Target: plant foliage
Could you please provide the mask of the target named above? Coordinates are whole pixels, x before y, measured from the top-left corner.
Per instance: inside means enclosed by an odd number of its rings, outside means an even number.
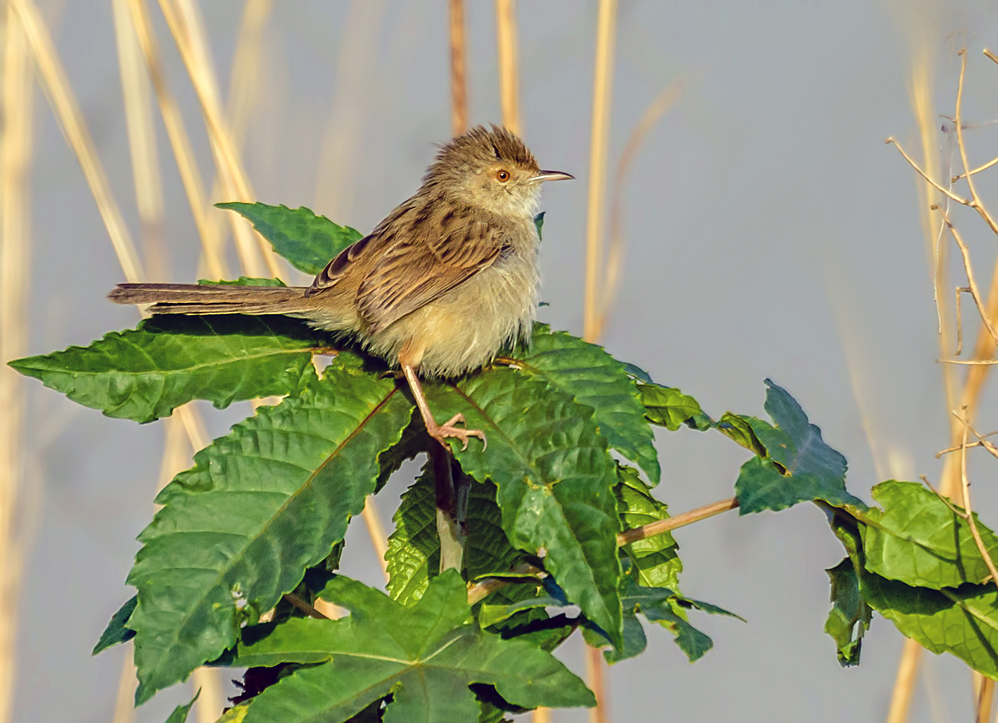
[[[669,524],[668,507],[651,492],[661,477],[653,430],[718,432],[749,452],[733,486],[741,514],[781,510],[805,501],[819,506],[847,553],[830,571],[832,607],[825,626],[842,665],[856,665],[874,610],[931,651],[954,654],[985,675],[998,678],[998,592],[962,511],[919,484],[889,480],[872,489],[873,508],[845,489],[846,460],[827,444],[790,393],[768,380],[764,408],[772,421],[729,412],[712,419],[695,399],[575,337],[537,324],[530,346],[507,349],[492,365],[459,379],[425,382],[426,395],[438,419],[462,413],[470,427],[484,429],[489,444],[451,445],[449,482],[429,462],[401,498],[387,552],[388,595],[336,574],[347,526],[404,461],[432,450],[405,383],[380,363],[296,321],[279,317],[154,318],[81,347],[11,362],[14,368],[109,416],[149,423],[196,399],[217,406],[267,396],[283,397],[276,406],[263,406],[204,449],[156,498],[162,507],[139,538],[142,544],[127,582],[137,591],[115,614],[93,652],[132,640],[139,681],[137,704],[206,664],[248,667],[242,693],[221,721],[498,721],[506,711],[594,704],[593,695],[551,653],[577,629],[612,662],[639,655],[648,644],[643,619],[669,632],[690,662],[704,656],[713,642],[689,622],[691,611],[731,614],[681,594],[679,548],[669,531],[621,539],[621,531]],[[259,204],[222,204],[242,214],[297,268],[312,273],[361,235],[306,210]],[[463,558],[460,569],[440,570],[437,487],[453,483],[460,499]],[[319,599],[344,607],[350,615],[330,621],[310,607]],[[977,519],[986,553],[998,554],[998,538]],[[312,361],[318,354],[334,357],[319,373]],[[169,720],[184,721],[191,704],[177,708]],[[240,279],[234,283],[282,283],[278,280]]]

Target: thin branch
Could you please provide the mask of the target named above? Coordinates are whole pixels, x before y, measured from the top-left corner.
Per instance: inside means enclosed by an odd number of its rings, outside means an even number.
[[[321,613],[314,607],[302,598],[292,593],[285,593],[283,597],[286,601],[296,608],[310,617],[317,619],[331,619]]]
[[[623,531],[617,535],[618,546],[622,546],[679,528],[717,515],[730,510],[737,508],[739,504],[737,498],[730,498],[694,509],[685,513],[639,527]]]
[[[981,297],[973,274],[973,270],[969,255],[969,250],[958,231],[949,219],[948,215],[938,205],[935,209],[940,212],[947,228],[960,250],[969,285],[969,291],[977,307],[982,320],[996,345],[998,345],[998,332],[995,331]]]
[[[994,166],[994,165],[998,164],[998,156],[990,161],[968,172],[953,176],[951,180],[954,183],[969,176],[975,175]]]
[[[717,515],[739,506],[736,498],[731,498],[700,507],[675,516],[639,527],[623,531],[617,535],[617,543],[618,547],[674,530]],[[507,578],[487,578],[471,587],[468,594],[469,604],[474,605],[492,593],[513,583]],[[536,575],[542,572],[538,567],[523,565],[513,570],[516,575]]]
[[[894,145],[909,164],[927,182],[937,190],[956,202],[969,207],[973,206],[973,199],[967,199],[957,195],[937,182],[929,176],[921,168],[907,153],[900,144],[892,137],[888,137],[885,141],[886,144]]]
[[[966,468],[966,461],[967,439],[971,424],[965,415],[967,409],[964,409],[964,416],[959,415],[954,410],[953,414],[963,423],[963,431],[960,468],[963,496],[964,519],[968,522],[972,536],[989,570],[993,584],[998,585],[998,571],[982,539],[973,514],[970,495],[970,485]]]
[[[940,363],[960,365],[985,365],[983,366],[998,364],[998,360],[993,359],[985,360],[967,360],[945,359],[937,359],[936,361]]]

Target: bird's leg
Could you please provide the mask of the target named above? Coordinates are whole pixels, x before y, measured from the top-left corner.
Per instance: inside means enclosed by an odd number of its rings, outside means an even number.
[[[462,441],[462,450],[468,447],[470,437],[478,437],[487,445],[486,438],[482,430],[461,428],[454,425],[465,422],[464,416],[460,413],[441,425],[437,424],[431,412],[417,375],[414,365],[407,363],[400,358],[402,370],[408,382],[414,398],[428,432],[432,437],[445,446],[445,439],[454,437]]]

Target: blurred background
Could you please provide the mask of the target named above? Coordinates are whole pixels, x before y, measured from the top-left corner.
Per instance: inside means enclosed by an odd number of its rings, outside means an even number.
[[[981,53],[998,34],[998,11],[991,2],[748,1],[552,0],[545,2],[468,0],[463,4],[469,123],[514,122],[543,167],[573,172],[578,181],[544,189],[543,320],[576,334],[596,335],[611,353],[696,397],[714,418],[726,410],[762,416],[766,376],[790,391],[850,464],[850,491],[868,500],[871,484],[890,478],[941,480],[946,471],[935,453],[950,445],[952,400],[961,396],[967,367],[951,367],[949,400],[940,356],[951,357],[953,288],[966,282],[952,257],[939,293],[948,335],[940,346],[924,185],[886,137],[892,136],[947,184],[955,145],[938,114],[953,115],[962,47],[968,48],[963,117],[971,167],[997,155],[998,66]],[[241,268],[224,212],[191,208],[129,12],[143,7],[173,101],[207,197],[307,206],[337,222],[366,231],[415,190],[438,144],[453,134],[450,13],[447,0],[83,2],[70,0],[10,0],[4,3],[2,180],[4,233],[0,351],[8,358],[61,349],[137,323],[137,312],[105,302],[106,291],[138,268],[123,269],[120,241],[129,234],[148,279],[187,281]],[[128,645],[91,658],[90,651],[113,611],[133,593],[123,585],[159,483],[189,463],[190,451],[165,422],[144,426],[106,418],[4,369],[0,462],[4,595],[0,701],[15,722],[163,721],[175,704],[190,700],[189,685],[164,692],[129,717]],[[606,714],[611,720],[880,721],[887,719],[905,640],[888,621],[875,616],[858,668],[842,669],[822,628],[829,606],[826,572],[844,555],[816,507],[802,505],[778,515],[722,516],[679,530],[685,594],[724,606],[749,620],[698,619],[716,647],[691,666],[664,630],[648,629],[649,652],[606,670]],[[720,436],[686,431],[658,435],[664,480],[655,492],[676,513],[730,496],[745,452]],[[923,654],[912,682],[908,720],[929,723],[974,719],[972,676],[957,659]],[[997,240],[970,209],[950,209],[969,247],[982,291],[990,287]],[[197,85],[217,104],[246,179],[217,171]],[[975,507],[993,528],[998,521],[998,462],[979,452],[970,457]],[[79,160],[86,141],[62,132],[76,102],[106,176],[101,214]],[[358,519],[348,535],[344,572],[371,584],[384,584],[369,537]],[[598,262],[601,319],[585,317],[587,235],[605,245]],[[981,371],[975,425],[982,433],[998,429],[997,397]],[[239,405],[223,412],[201,409],[207,435],[218,436],[250,410]],[[387,524],[406,480],[396,480],[378,500],[378,515]],[[584,650],[576,637],[559,654],[584,676]],[[979,330],[964,299],[965,358]],[[984,171],[976,188],[985,202],[998,188]],[[589,721],[586,710],[554,712],[554,721]],[[208,74],[192,81],[183,48]],[[58,60],[73,98],[60,97]],[[163,11],[186,28],[179,43]],[[213,239],[222,253],[204,254],[201,238]]]

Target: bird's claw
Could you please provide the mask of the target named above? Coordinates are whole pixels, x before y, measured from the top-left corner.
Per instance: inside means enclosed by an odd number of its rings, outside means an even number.
[[[467,450],[470,437],[476,437],[482,440],[483,444],[483,451],[487,446],[487,440],[483,431],[476,429],[468,429],[454,426],[459,423],[464,424],[466,421],[463,415],[459,413],[443,424],[428,430],[430,435],[444,445],[446,438],[458,438],[462,443],[462,451]]]

